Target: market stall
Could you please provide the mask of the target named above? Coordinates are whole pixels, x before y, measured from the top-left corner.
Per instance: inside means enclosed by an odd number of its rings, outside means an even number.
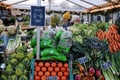
[[[32,0],[21,0],[17,2],[8,2],[12,0],[8,0],[4,1],[0,1],[1,4],[5,3],[10,5],[11,16],[14,16],[15,24],[10,23],[9,25],[4,25],[3,20],[0,21],[0,60],[1,58],[0,65],[0,80],[119,80],[120,78],[120,61],[119,63],[120,57],[120,22],[119,13],[119,8],[120,2],[117,0],[98,0],[98,2],[93,0],[87,1],[89,0],[65,0],[70,4],[75,5],[81,9],[77,10],[72,8],[67,9],[66,7],[63,9],[55,5],[50,8],[47,5],[46,9],[49,8],[44,12],[40,12],[42,16],[37,14],[38,10],[36,10],[36,14],[33,14],[33,10],[29,8],[34,5],[38,7],[37,1],[32,4],[25,4],[30,7],[27,8],[17,8],[25,2],[27,3]],[[45,23],[45,15],[49,10],[53,11],[57,11],[57,15],[55,12],[50,13],[49,23]],[[69,22],[64,25],[65,21],[70,21],[70,18],[72,23]],[[111,22],[107,21],[108,17],[112,20]],[[41,1],[41,4],[45,2],[45,1]],[[107,17],[108,13],[111,13]],[[84,22],[82,24],[82,18]],[[36,20],[36,22],[32,22]],[[39,23],[41,24],[34,24]],[[72,20],[71,18],[72,15]]]

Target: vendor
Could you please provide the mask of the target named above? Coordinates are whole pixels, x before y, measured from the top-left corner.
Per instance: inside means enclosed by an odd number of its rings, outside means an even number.
[[[80,23],[80,17],[77,15],[73,15],[72,18],[71,23],[72,21],[73,25],[79,23]]]
[[[67,27],[71,26],[71,22],[70,24],[71,17],[70,12],[67,12],[63,14],[63,27],[66,31],[67,29]]]

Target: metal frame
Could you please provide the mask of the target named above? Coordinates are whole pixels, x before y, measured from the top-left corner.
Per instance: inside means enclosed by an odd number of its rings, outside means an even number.
[[[23,1],[19,1],[15,3],[10,4],[13,5],[18,4],[29,0],[21,0]]]

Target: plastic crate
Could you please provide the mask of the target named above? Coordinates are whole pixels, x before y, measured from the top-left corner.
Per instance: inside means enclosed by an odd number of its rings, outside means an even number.
[[[69,61],[68,62],[54,61],[49,61],[45,60],[47,61],[39,60],[32,59],[31,62],[31,67],[30,80],[34,80],[34,71],[35,69],[34,64],[35,62],[40,63],[38,62],[43,62],[45,66],[46,61],[47,62],[50,63],[51,66],[51,63],[55,62],[57,64],[62,63],[63,64],[67,63],[68,65],[69,74],[67,78],[66,76],[67,80],[73,80],[73,75],[71,71],[72,71],[71,65]],[[54,77],[55,79],[51,79],[54,80],[55,80],[57,79],[55,77],[59,78],[58,77],[58,75],[55,75]],[[46,80],[48,79],[48,80],[51,80],[49,79],[48,78],[48,76],[47,79]],[[51,78],[51,76],[49,77],[49,78]],[[48,72],[48,67],[47,70]],[[60,80],[62,80],[61,78]],[[41,68],[42,68],[42,67],[41,66]],[[55,68],[54,69],[55,71]],[[40,70],[41,72],[41,69]],[[64,75],[64,72],[63,73]],[[41,79],[40,78],[40,80],[41,80]]]

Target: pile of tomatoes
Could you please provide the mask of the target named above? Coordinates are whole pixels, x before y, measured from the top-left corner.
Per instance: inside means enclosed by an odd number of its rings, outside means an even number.
[[[69,70],[68,63],[56,62],[48,62],[38,61],[40,62],[35,62],[34,67],[35,65],[34,72],[34,80],[47,80],[47,77],[50,76],[57,76],[58,80],[68,80],[69,72]]]

